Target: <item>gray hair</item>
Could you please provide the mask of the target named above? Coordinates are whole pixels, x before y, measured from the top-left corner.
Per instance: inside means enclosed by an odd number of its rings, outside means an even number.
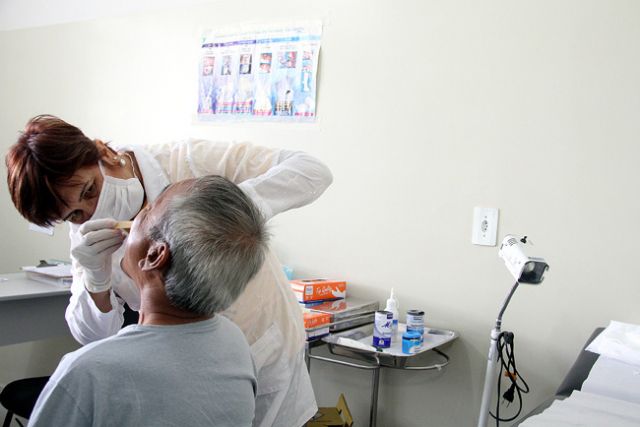
[[[192,186],[185,193],[172,197],[162,217],[150,230],[150,238],[155,241],[163,241],[168,244],[171,257],[170,265],[165,272],[165,287],[168,298],[174,306],[199,315],[212,315],[229,307],[243,291],[246,285],[263,265],[268,238],[264,218],[251,200],[232,182],[220,176],[206,176],[195,180]]]

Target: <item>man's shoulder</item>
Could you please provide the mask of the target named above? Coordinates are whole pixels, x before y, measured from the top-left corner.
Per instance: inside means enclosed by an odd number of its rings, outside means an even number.
[[[217,328],[217,332],[225,336],[230,340],[239,341],[245,343],[246,339],[244,334],[238,325],[237,325],[231,320],[222,314],[216,314],[216,318],[219,323],[219,327]]]
[[[120,358],[111,357],[115,354],[123,354],[115,349],[113,337],[105,339],[88,344],[73,352],[66,354],[62,359],[55,371],[50,380],[51,384],[56,384],[57,388],[61,387],[66,390],[85,390],[99,385],[106,379],[108,379],[112,371],[111,367],[117,368]]]
[[[85,345],[76,351],[66,354],[60,363],[59,368],[64,368],[68,370],[77,370],[82,369],[86,366],[90,366],[100,361],[109,360],[112,355],[117,355],[122,354],[123,350],[127,348],[126,341],[129,339],[116,335]]]
[[[77,374],[90,372],[94,375],[110,375],[111,368],[116,369],[125,369],[129,364],[137,365],[140,353],[158,351],[162,352],[168,347],[182,345],[211,347],[208,351],[236,354],[249,353],[249,348],[244,335],[237,325],[222,315],[216,315],[214,319],[204,322],[199,322],[176,329],[169,327],[165,328],[161,326],[149,328],[132,325],[122,330],[116,335],[87,345],[65,356],[58,367],[62,375],[72,372]]]
[[[245,336],[240,328],[232,321],[223,315],[221,314],[216,314],[213,318],[203,321],[195,322],[184,327],[188,328],[190,333],[194,333],[197,335],[207,335],[215,342],[225,342],[231,345],[238,345],[241,349],[246,342]]]

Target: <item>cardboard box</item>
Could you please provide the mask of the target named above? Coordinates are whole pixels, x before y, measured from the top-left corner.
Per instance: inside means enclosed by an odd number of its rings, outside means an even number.
[[[313,419],[306,423],[306,427],[352,427],[353,421],[351,414],[343,394],[340,394],[336,407],[322,407],[318,409],[318,412]]]
[[[317,303],[308,309],[315,312],[327,313],[331,315],[330,326],[330,332],[335,332],[347,329],[364,324],[373,323],[374,319],[374,313],[379,309],[379,305],[378,301],[374,301],[351,297],[344,298],[346,299]]]
[[[305,330],[307,342],[308,341],[316,340],[325,336],[329,334],[330,330],[328,324],[327,326],[323,326],[313,329],[311,329]]]
[[[290,281],[291,287],[298,301],[302,302],[328,300],[337,299],[346,297],[346,281],[333,280],[327,279],[300,279]]]
[[[303,317],[304,325],[305,329],[310,329],[320,327],[320,326],[329,324],[331,321],[331,314],[327,313],[309,311],[303,313]]]

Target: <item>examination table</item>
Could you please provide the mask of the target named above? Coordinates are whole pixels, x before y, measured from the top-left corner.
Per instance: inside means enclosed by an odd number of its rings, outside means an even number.
[[[532,427],[554,427],[580,425],[585,426],[636,426],[640,424],[640,367],[596,354],[585,349],[605,328],[600,327],[593,332],[583,347],[576,360],[553,397],[540,405],[513,426]]]
[[[588,345],[604,330],[604,327],[598,327],[593,332],[584,345],[577,358],[557,390],[554,396],[548,399],[526,415],[520,422],[513,425],[515,427],[528,418],[540,413],[550,406],[555,400],[568,398],[574,390],[580,390],[590,371],[599,356],[598,354],[585,350]]]

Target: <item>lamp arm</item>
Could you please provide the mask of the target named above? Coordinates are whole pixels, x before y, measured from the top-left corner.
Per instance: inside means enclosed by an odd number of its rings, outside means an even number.
[[[503,315],[512,297],[516,290],[519,285],[519,281],[516,281],[507,295],[499,312],[498,316],[496,320],[496,325],[499,329],[500,328],[502,320]]]

